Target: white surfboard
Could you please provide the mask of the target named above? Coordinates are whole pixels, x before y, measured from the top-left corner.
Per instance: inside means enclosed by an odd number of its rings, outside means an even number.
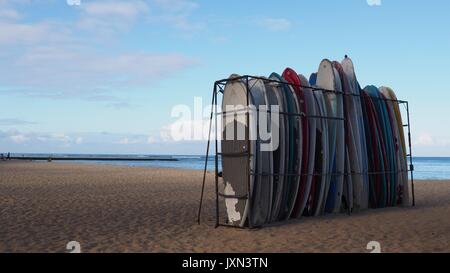
[[[369,188],[368,165],[368,159],[365,135],[365,131],[362,108],[360,95],[360,87],[357,80],[355,73],[353,62],[350,58],[347,57],[341,62],[344,72],[349,80],[350,86],[353,94],[358,96],[353,97],[354,105],[356,109],[357,120],[352,122],[352,124],[357,124],[359,131],[359,142],[360,143],[356,142],[357,148],[356,150],[358,154],[361,172],[362,185],[360,189],[360,182],[358,181],[354,182],[358,188],[355,188],[355,205],[356,209],[363,210],[367,209],[369,204]],[[358,138],[358,135],[354,136]]]
[[[327,186],[328,190],[333,189],[329,192],[326,191],[326,197],[323,204],[322,211],[324,213],[328,197],[332,200],[331,209],[332,212],[339,212],[341,205],[342,198],[343,180],[345,157],[345,151],[344,124],[343,120],[329,119],[328,123],[329,135],[329,143],[331,158],[330,156],[329,173],[333,175],[330,177],[330,181]],[[325,59],[320,63],[317,79],[317,86],[329,90],[341,91],[341,85],[338,73],[334,68],[331,61]],[[325,93],[325,97],[328,102],[328,114],[335,118],[343,118],[343,100],[342,95],[337,95],[334,93]],[[334,163],[336,167],[335,171],[333,167]],[[331,183],[335,183],[335,185],[331,185]],[[330,196],[327,194],[333,194]]]
[[[247,120],[248,111],[247,104],[253,105],[252,97],[247,95],[246,84],[241,80],[232,80],[239,77],[239,75],[234,74],[229,77],[230,81],[225,86],[222,103],[222,112],[224,112],[222,119],[222,131],[221,150],[223,154],[229,154],[250,153],[250,162],[247,156],[241,156],[237,157],[231,156],[222,156],[223,185],[222,189],[224,196],[228,222],[232,225],[243,227],[246,223],[250,207],[250,201],[247,194],[253,191],[255,177],[250,172],[255,171],[256,163],[256,141],[249,140],[250,135],[255,133],[250,125]],[[242,170],[236,173],[236,169]],[[250,143],[250,148],[247,144]],[[247,127],[249,134],[247,134]]]

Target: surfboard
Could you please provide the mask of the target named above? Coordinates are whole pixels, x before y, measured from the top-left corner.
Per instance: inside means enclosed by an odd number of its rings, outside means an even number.
[[[355,188],[355,210],[363,210],[369,208],[369,186],[368,165],[367,142],[366,144],[365,129],[366,131],[365,124],[363,114],[363,110],[362,106],[363,102],[361,96],[361,89],[359,84],[357,80],[353,62],[347,55],[341,62],[342,67],[345,74],[348,80],[351,93],[356,96],[352,97],[352,98],[356,111],[356,117],[358,126],[359,134],[359,142],[355,142],[357,150],[361,172],[362,181],[362,185],[361,189]],[[356,184],[359,184],[359,181],[356,181]]]
[[[396,95],[392,89],[388,87],[380,87],[380,91],[388,98],[395,101],[390,102],[395,117],[394,121],[397,128],[398,146],[398,180],[398,203],[404,205],[410,205],[409,190],[408,171],[406,153],[406,144],[404,131],[403,127],[403,123],[400,110]]]
[[[270,119],[267,107],[267,97],[264,82],[259,79],[250,79],[249,83],[250,93],[256,113],[254,114],[259,116],[254,121],[259,123],[255,124],[258,133],[256,136],[256,160],[255,179],[252,200],[252,211],[251,218],[253,227],[258,227],[263,225],[269,221],[269,217],[272,205],[273,179],[272,172],[273,174],[273,161],[272,163],[273,154],[270,145]],[[263,135],[265,139],[262,139]]]
[[[222,104],[222,131],[221,150],[224,155],[229,154],[243,154],[243,156],[223,156],[221,161],[223,174],[222,185],[228,222],[232,225],[243,227],[246,223],[250,208],[248,192],[252,192],[255,178],[251,173],[256,168],[256,141],[252,140],[249,141],[251,132],[252,128],[247,120],[248,110],[247,105],[252,105],[253,103],[251,96],[247,94],[246,83],[242,80],[236,79],[240,75],[232,74],[224,89]],[[250,153],[250,158],[243,153]],[[242,171],[236,172],[237,168]]]
[[[349,214],[352,212],[353,208],[353,199],[354,201],[353,192],[353,188],[354,184],[353,179],[354,175],[345,175],[347,176],[344,178],[343,193],[341,211],[346,212]],[[350,156],[348,146],[347,146],[345,150],[346,154],[345,159],[345,173],[347,174],[351,173],[352,166],[350,162]]]
[[[274,144],[273,155],[273,162],[274,176],[273,185],[272,206],[269,218],[269,222],[273,222],[277,221],[280,209],[284,191],[284,188],[287,181],[286,177],[284,174],[286,170],[286,154],[287,150],[286,146],[288,141],[287,136],[287,125],[288,121],[287,116],[278,113],[278,127],[271,127],[272,137],[273,138],[276,131],[278,132],[278,145]],[[269,105],[279,107],[279,113],[287,112],[287,108],[283,88],[278,84],[269,81],[265,83]]]
[[[389,138],[390,149],[389,153],[390,157],[390,164],[391,172],[388,174],[391,176],[391,180],[389,194],[389,201],[388,206],[397,206],[398,181],[399,176],[398,173],[398,146],[397,142],[399,138],[398,136],[397,127],[395,124],[395,120],[392,105],[388,97],[379,90],[383,105],[387,113],[387,127]]]
[[[337,118],[343,118],[343,100],[342,96],[327,92],[324,96],[327,102],[327,108],[328,115],[334,118],[328,120],[329,145],[330,151],[329,169],[330,177],[325,190],[326,197],[322,208],[322,212],[339,212],[341,206],[343,185],[343,179],[345,160],[345,152],[344,124],[343,120],[337,120]],[[338,72],[334,69],[333,64],[328,60],[326,59],[321,62],[317,76],[317,86],[329,90],[342,91],[341,84]]]
[[[352,213],[354,205],[359,209],[361,201],[361,197],[363,189],[362,172],[360,165],[361,159],[360,153],[358,153],[358,148],[361,146],[359,133],[360,133],[357,110],[354,101],[353,91],[351,90],[350,81],[344,71],[340,63],[335,61],[333,64],[335,68],[338,72],[341,79],[342,89],[345,95],[343,98],[344,112],[345,122],[344,120],[345,132],[345,136],[346,154],[349,158],[344,162],[350,166],[347,166],[346,176],[344,178],[344,186],[347,191],[352,191],[346,193],[346,210]]]
[[[308,140],[309,138],[308,164],[306,174],[307,180],[303,198],[296,216],[298,218],[303,214],[309,198],[314,177],[316,161],[322,160],[322,150],[320,145],[318,149],[319,157],[316,156],[317,141],[321,141],[321,137],[318,138],[317,134],[319,129],[318,126],[320,120],[316,119],[319,115],[317,112],[317,101],[314,95],[308,80],[303,75],[299,74],[298,76],[304,91],[306,103],[308,106],[305,113],[307,116],[309,126],[308,127],[309,131]]]
[[[317,90],[312,92],[316,108],[316,112],[317,116],[314,120],[316,121],[316,141],[314,157],[314,174],[310,192],[304,212],[304,215],[310,216],[320,215],[325,192],[326,185],[329,178],[328,172],[329,166],[329,157],[328,118],[327,120],[328,115],[326,101],[322,92]],[[310,84],[315,83],[317,74],[313,73],[310,78]]]
[[[368,163],[368,168],[367,172],[368,176],[369,188],[368,195],[369,193],[368,200],[371,208],[376,207],[376,189],[375,191],[378,176],[371,174],[376,171],[376,151],[372,151],[373,144],[376,132],[371,124],[370,113],[370,109],[369,102],[370,100],[365,92],[361,90],[361,106],[363,115],[362,116],[364,124],[365,130],[365,137],[366,149],[368,153],[367,161]]]
[[[311,86],[315,86],[317,82],[317,73],[313,73],[310,75],[309,82]]]
[[[385,168],[383,176],[386,182],[386,191],[382,206],[383,207],[392,205],[392,192],[396,182],[395,180],[396,178],[395,173],[396,169],[395,164],[395,160],[393,138],[388,111],[386,107],[385,97],[381,94],[377,87],[373,86],[368,86],[366,88],[371,96],[374,103],[377,114],[378,120],[380,124],[380,129],[382,141],[384,152]]]
[[[288,125],[287,136],[288,142],[286,154],[287,169],[285,169],[286,181],[287,179],[286,186],[283,190],[283,197],[281,203],[281,207],[277,219],[281,221],[287,220],[292,212],[296,199],[300,182],[302,145],[301,142],[301,122],[298,116],[291,115],[287,115]],[[284,92],[283,93],[286,99],[287,113],[299,113],[299,106],[293,90],[285,80],[278,73],[272,73],[269,78],[281,82],[281,87]]]
[[[380,164],[380,169],[374,174],[380,178],[381,182],[377,189],[378,193],[377,208],[383,208],[387,206],[388,202],[390,179],[391,178],[388,174],[390,166],[386,142],[387,139],[386,134],[386,121],[383,109],[381,100],[379,98],[379,93],[378,89],[374,86],[366,86],[364,90],[371,102],[372,108],[371,106],[372,111],[371,115],[373,125],[377,128],[376,134],[378,145],[377,147],[373,147],[373,149],[378,149],[378,152]]]
[[[309,167],[309,149],[310,145],[309,141],[310,127],[309,120],[304,116],[300,118],[302,131],[298,133],[302,134],[301,135],[302,146],[301,165],[301,174],[299,188],[296,200],[294,205],[293,212],[293,217],[298,218],[302,214],[306,200],[308,196],[309,192],[309,188],[311,184],[311,180],[308,175]],[[300,112],[307,113],[309,104],[307,104],[305,92],[301,86],[302,84],[300,79],[298,75],[294,70],[290,68],[286,68],[283,73],[282,76],[291,86],[295,93],[298,103],[300,107]]]
[[[364,119],[366,131],[366,139],[368,155],[369,171],[369,202],[371,208],[379,208],[381,200],[384,193],[385,181],[383,173],[384,169],[384,164],[382,144],[379,131],[379,126],[377,120],[375,107],[369,94],[365,90],[361,92],[363,103]]]

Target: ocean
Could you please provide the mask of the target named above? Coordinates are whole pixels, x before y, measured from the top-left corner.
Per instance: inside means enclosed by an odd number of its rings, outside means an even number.
[[[175,168],[186,169],[203,170],[206,157],[201,155],[118,155],[97,155],[93,154],[89,155],[65,154],[53,154],[52,157],[63,157],[78,158],[82,157],[103,158],[117,157],[124,158],[125,160],[111,161],[80,160],[70,161],[61,161],[62,163],[67,162],[74,162],[90,164],[124,165],[131,166]],[[450,180],[450,157],[413,157],[414,171],[414,179]],[[10,155],[20,157],[24,156],[29,157],[31,156],[36,157],[48,158],[48,154],[12,154]],[[210,156],[208,159],[208,170],[214,170],[214,156]],[[126,160],[127,158],[151,158],[157,160],[153,161],[132,161]],[[157,159],[167,159],[174,160],[176,161],[158,161]],[[219,169],[221,164],[219,159]]]

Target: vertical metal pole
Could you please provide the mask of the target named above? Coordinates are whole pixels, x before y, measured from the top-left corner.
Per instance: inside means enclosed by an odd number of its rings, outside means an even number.
[[[202,186],[198,212],[197,223],[200,224],[201,213],[203,200],[204,192],[206,177],[207,168],[209,156],[210,141],[212,124],[213,112],[213,110],[215,98],[214,94],[215,92],[213,91],[211,106],[211,109],[209,123],[210,121],[209,127],[208,138],[206,151],[206,155],[204,169]],[[214,91],[216,88],[217,83],[214,84],[214,85]]]
[[[408,127],[408,131],[409,151],[409,166],[411,178],[412,198],[412,206],[415,206],[415,198],[414,183],[414,179],[413,172],[414,170],[413,159],[412,151],[411,136],[410,119],[409,104],[410,103],[406,102],[407,117]]]
[[[218,180],[218,128],[217,115],[218,117],[217,108],[217,85],[215,85],[214,90],[214,96],[215,126],[215,184],[216,204],[216,229],[219,225],[219,201]]]
[[[253,228],[252,223],[252,202],[251,187],[250,189],[251,183],[251,176],[250,172],[255,171],[250,169],[251,153],[252,152],[250,149],[251,145],[250,134],[250,107],[249,102],[250,104],[249,95],[250,92],[249,87],[249,76],[246,76],[246,105],[247,109],[246,114],[247,128],[246,126],[247,145],[247,149],[248,153],[247,158],[248,158],[247,163],[247,172],[248,176],[247,185],[247,196],[248,208],[249,208],[247,217],[250,229]]]

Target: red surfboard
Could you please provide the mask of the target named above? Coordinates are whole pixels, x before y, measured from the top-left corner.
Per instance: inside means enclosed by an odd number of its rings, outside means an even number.
[[[299,208],[304,198],[309,198],[305,195],[308,176],[308,160],[309,156],[308,152],[309,148],[309,130],[308,121],[306,117],[301,117],[302,129],[302,151],[301,174],[299,190],[293,211],[291,215],[296,218],[303,213]],[[283,73],[282,76],[288,83],[292,84],[293,89],[297,96],[301,111],[304,113],[307,113],[307,106],[305,102],[305,97],[304,92],[301,87],[301,81],[297,74],[294,70],[290,68],[286,68]]]

